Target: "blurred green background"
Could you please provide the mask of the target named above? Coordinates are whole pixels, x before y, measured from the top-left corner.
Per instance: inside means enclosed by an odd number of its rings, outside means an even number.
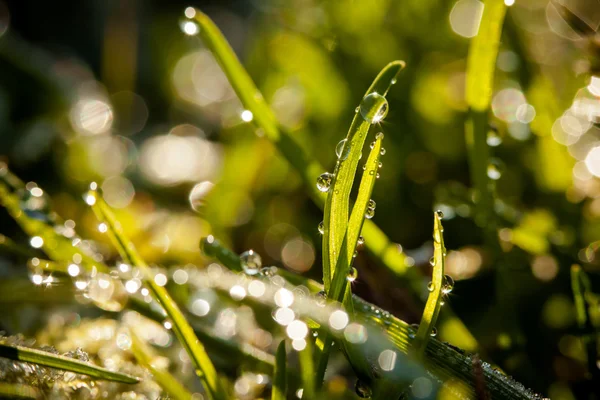
[[[600,23],[600,2],[588,1],[511,0],[498,57],[489,141],[496,159],[487,171],[497,190],[495,211],[500,222],[498,249],[485,247],[481,228],[486,222],[474,222],[464,132],[467,107],[463,96],[468,39],[476,34],[483,6],[479,1],[386,0],[156,1],[129,0],[40,2],[21,0],[0,2],[0,159],[25,181],[34,181],[51,195],[59,215],[76,222],[81,236],[98,240],[101,250],[111,252],[81,196],[90,181],[97,181],[127,232],[149,263],[164,265],[206,264],[197,247],[200,237],[213,234],[239,252],[252,248],[263,256],[263,265],[278,265],[320,280],[320,238],[317,228],[323,213],[310,201],[299,177],[251,121],[211,54],[182,20],[186,6],[195,6],[206,12],[222,30],[282,123],[303,148],[331,170],[335,162],[334,147],[346,134],[355,109],[373,78],[385,64],[398,58],[408,65],[387,97],[391,108],[380,128],[385,134],[386,155],[374,195],[378,207],[374,220],[406,254],[406,264],[425,277],[430,273],[432,210],[444,211],[449,274],[458,282],[448,302],[479,342],[478,352],[524,384],[555,399],[590,398],[594,383],[586,369],[586,354],[576,326],[569,274],[570,265],[581,262],[598,290],[597,242],[600,234],[600,80],[600,42],[596,31]],[[352,290],[411,323],[419,320],[423,304],[389,271],[361,251],[356,264],[360,275]],[[5,212],[0,210],[1,233],[23,244],[29,241]],[[472,351],[473,340],[443,326],[440,337]],[[24,271],[7,256],[0,259],[0,280]],[[0,330],[10,330],[8,323],[0,318]]]

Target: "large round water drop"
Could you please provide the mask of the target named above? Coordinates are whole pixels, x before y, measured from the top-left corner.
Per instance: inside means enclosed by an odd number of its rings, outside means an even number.
[[[375,92],[373,92],[365,96],[361,102],[359,109],[361,115],[365,120],[371,124],[380,123],[386,116],[389,108],[388,103],[385,97]]]
[[[249,275],[254,275],[261,271],[262,264],[262,260],[259,254],[252,250],[248,250],[240,255],[240,259],[244,272]]]
[[[317,187],[320,192],[328,192],[330,188],[333,181],[334,175],[328,172],[326,172],[322,174],[317,178]]]

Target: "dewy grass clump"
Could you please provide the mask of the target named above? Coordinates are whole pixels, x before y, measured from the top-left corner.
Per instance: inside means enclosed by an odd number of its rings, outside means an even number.
[[[0,315],[0,398],[173,399],[544,399],[485,360],[492,340],[506,352],[514,345],[525,346],[517,325],[511,326],[511,318],[523,301],[517,287],[514,298],[499,291],[496,307],[504,313],[496,322],[487,316],[475,325],[473,335],[447,304],[455,288],[456,264],[461,266],[460,273],[473,273],[473,265],[485,263],[484,256],[498,262],[497,282],[516,287],[525,279],[511,281],[507,253],[519,246],[517,257],[530,250],[534,259],[532,271],[545,279],[553,268],[559,269],[541,248],[547,247],[545,232],[550,232],[557,222],[550,218],[530,224],[513,216],[514,227],[497,229],[510,212],[497,195],[504,164],[492,157],[490,147],[499,148],[504,141],[489,123],[497,62],[507,1],[487,0],[467,58],[466,102],[455,107],[469,108],[464,128],[472,183],[470,191],[460,184],[452,185],[445,194],[458,199],[456,208],[443,202],[434,208],[431,240],[407,256],[376,224],[388,205],[375,189],[388,192],[403,180],[386,182],[384,172],[395,168],[407,168],[407,175],[423,179],[416,193],[424,198],[433,161],[414,168],[423,152],[399,164],[398,132],[386,119],[400,108],[391,95],[412,77],[403,75],[406,63],[395,60],[384,65],[362,97],[358,96],[346,136],[337,138],[328,155],[335,161],[329,170],[308,153],[307,144],[300,141],[304,127],[294,124],[293,115],[282,114],[278,101],[264,97],[214,22],[204,12],[188,6],[180,26],[187,36],[198,36],[205,47],[194,56],[192,87],[204,79],[223,86],[222,103],[236,95],[242,107],[242,127],[232,127],[234,145],[225,152],[233,166],[224,168],[223,186],[205,180],[191,202],[195,211],[209,210],[193,237],[202,237],[198,248],[174,254],[169,250],[190,238],[155,234],[156,225],[193,225],[195,217],[172,222],[172,217],[147,221],[115,200],[114,192],[126,193],[132,182],[92,183],[78,200],[57,193],[54,204],[43,186],[23,182],[0,160],[0,203],[19,230],[12,239],[0,235],[0,250],[11,261],[20,278],[0,280],[0,306],[11,311],[12,321]],[[275,184],[259,188],[258,171],[271,161],[271,144],[296,171],[307,194],[323,212],[302,222],[322,242],[317,250],[299,234],[277,202],[265,206],[248,200],[287,185],[287,175],[269,176]],[[571,269],[573,308],[578,330],[564,341],[562,352],[577,355],[592,378],[598,378],[598,297],[593,290],[593,278],[577,263]],[[193,147],[217,146],[204,138],[205,134],[186,126],[165,136],[176,139],[177,157],[163,163],[190,172],[195,183],[199,176],[184,155]],[[473,248],[453,249],[457,233],[452,220],[458,214],[481,228],[486,254]],[[268,209],[268,227],[258,227],[242,240],[250,248],[238,254],[231,247],[235,235],[243,236],[249,208]],[[79,121],[80,128],[95,141],[107,138],[101,124],[90,123],[104,102],[96,98],[78,108],[92,107]],[[410,310],[392,313],[362,298],[390,304],[405,296],[421,318],[415,323]],[[571,299],[554,299],[563,313],[543,312],[556,328],[567,319]],[[242,212],[226,223],[219,220],[219,210],[234,203]],[[598,244],[595,241],[580,255],[592,263]],[[443,340],[468,338],[469,352]],[[485,337],[486,325],[500,325],[501,334]],[[394,222],[418,231],[416,224],[394,217]],[[284,252],[308,263],[285,263]],[[307,60],[319,53],[308,46],[302,54]],[[248,172],[250,183],[238,184],[237,176]],[[557,245],[568,235],[546,235]],[[156,207],[147,195],[141,211]],[[211,60],[221,68],[203,68],[201,62]],[[256,130],[260,138],[244,136],[246,129]],[[271,265],[278,256],[289,269]],[[363,247],[374,265],[363,263]],[[270,89],[281,76],[260,85]],[[135,96],[128,96],[125,105],[137,105]],[[272,241],[287,241],[273,252]],[[321,271],[308,271],[314,262]],[[281,37],[267,45],[277,47]]]

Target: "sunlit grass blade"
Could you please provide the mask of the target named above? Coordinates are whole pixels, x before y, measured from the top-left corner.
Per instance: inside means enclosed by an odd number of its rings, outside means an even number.
[[[39,247],[53,260],[58,261],[71,262],[74,256],[81,259],[81,265],[88,269],[94,265],[99,272],[108,272],[107,267],[101,263],[96,262],[93,258],[72,244],[72,239],[58,234],[55,228],[63,224],[56,213],[49,209],[47,196],[39,187],[32,195],[33,190],[29,190],[18,178],[9,171],[6,166],[0,163],[0,205],[4,206],[11,216],[29,237],[37,241],[31,244]],[[37,207],[28,207],[30,201]]]
[[[107,225],[107,231],[124,261],[139,268],[143,274],[144,282],[148,287],[152,296],[165,310],[171,321],[176,336],[190,357],[196,369],[196,372],[203,382],[206,390],[213,399],[226,399],[227,395],[220,381],[216,370],[202,345],[196,336],[193,329],[175,302],[170,296],[166,289],[156,283],[149,267],[136,251],[134,246],[122,233],[118,224],[109,207],[97,191],[91,190],[88,196],[93,196],[95,200],[92,205],[93,210],[99,220]]]
[[[491,244],[495,243],[493,207],[494,197],[490,179],[487,174],[490,157],[490,149],[486,142],[488,127],[488,114],[492,96],[495,67],[506,8],[504,0],[486,0],[477,36],[471,40],[467,63],[466,88],[466,99],[469,110],[469,117],[466,124],[466,140],[469,156],[469,162],[472,184],[478,193],[475,217],[479,225],[486,226],[486,233],[487,241]]]
[[[143,366],[150,371],[156,381],[171,398],[178,400],[184,400],[191,399],[192,397],[191,393],[172,375],[168,372],[156,367],[153,362],[153,355],[151,349],[130,329],[128,333],[131,339],[131,351],[135,357],[139,364]]]
[[[311,340],[307,340],[305,348],[299,352],[299,357],[300,371],[302,383],[302,398],[309,399],[315,399],[315,373],[313,344]]]
[[[0,357],[11,359],[17,361],[28,362],[43,366],[55,368],[85,375],[99,379],[130,384],[134,384],[140,382],[139,378],[129,375],[113,371],[71,358],[39,350],[21,346],[4,344],[0,342]]]
[[[379,168],[379,160],[381,153],[383,134],[378,134],[365,164],[365,169],[359,187],[358,195],[349,221],[346,225],[346,232],[344,236],[336,266],[333,273],[333,278],[328,293],[328,298],[333,301],[344,302],[347,310],[353,314],[353,309],[347,277],[351,266],[358,239],[369,204]],[[332,340],[331,335],[324,329],[320,339],[323,343],[317,366],[316,381],[319,387],[322,383],[328,361]],[[359,359],[351,359],[353,366],[362,369],[366,368]],[[346,295],[347,301],[343,301]],[[346,179],[353,179],[352,176]]]
[[[403,69],[405,64],[400,61],[394,61],[383,68],[367,91],[356,112],[347,135],[342,155],[335,168],[333,182],[329,190],[324,209],[324,217],[323,221],[324,227],[322,256],[323,260],[323,278],[326,290],[329,289],[348,223],[350,194],[355,178],[357,167],[362,155],[363,147],[368,133],[373,124],[381,120],[387,111],[388,103],[384,96],[395,81],[399,72]],[[367,96],[376,99],[368,102]]]
[[[24,384],[14,383],[10,383],[0,382],[0,398],[13,399],[36,399],[43,398],[39,390],[33,387]]]
[[[442,216],[439,210],[434,213],[433,243],[434,247],[432,280],[429,285],[430,293],[428,297],[415,339],[412,344],[413,354],[420,359],[423,356],[425,349],[433,331],[441,308],[444,293],[445,279],[444,271],[446,250],[444,244],[442,221]]]
[[[286,365],[287,367],[285,340],[282,340],[278,346],[276,353],[276,358],[272,389],[272,393],[271,400],[285,400],[287,395],[287,380]]]

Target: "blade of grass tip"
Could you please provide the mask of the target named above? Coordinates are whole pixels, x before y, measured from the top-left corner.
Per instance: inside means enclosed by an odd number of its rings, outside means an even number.
[[[33,387],[24,384],[14,383],[8,383],[0,382],[0,398],[23,399],[38,399],[42,398],[41,392],[37,389]]]
[[[435,324],[441,308],[444,293],[447,289],[445,288],[446,280],[444,273],[445,259],[446,250],[444,244],[442,221],[443,215],[440,210],[434,213],[434,226],[433,230],[434,248],[432,280],[428,287],[430,292],[425,307],[415,338],[412,344],[412,352],[415,357],[420,358],[423,356],[427,343],[435,328]]]
[[[236,272],[242,272],[243,270],[241,263],[240,257],[235,253],[229,249],[221,245],[219,241],[211,235],[201,239],[200,244],[201,251],[206,255],[217,259],[229,269]]]
[[[143,259],[138,254],[133,245],[120,231],[120,227],[108,206],[95,188],[87,194],[95,199],[90,206],[99,220],[107,225],[107,232],[112,240],[124,261],[139,268],[143,275],[144,282],[148,287],[152,296],[164,309],[171,320],[174,333],[190,357],[196,368],[196,372],[201,379],[207,392],[215,400],[227,400],[227,395],[219,379],[216,369],[207,354],[205,349],[196,336],[192,327],[186,319],[176,303],[170,296],[166,289],[155,282],[150,269]]]
[[[31,238],[31,245],[36,248],[40,248],[52,259],[57,261],[72,262],[74,256],[81,259],[81,265],[87,269],[91,269],[94,265],[99,272],[108,272],[108,268],[101,263],[96,262],[93,258],[73,245],[73,238],[68,238],[58,233],[56,228],[62,226],[62,222],[55,212],[51,211],[49,207],[49,200],[44,192],[36,186],[29,189],[14,175],[9,171],[5,164],[0,163],[0,205],[4,206],[13,219],[18,223],[21,228]],[[30,202],[36,206],[29,205],[31,197],[40,203]]]
[[[138,363],[150,371],[156,381],[171,398],[179,400],[184,400],[191,399],[192,395],[174,376],[167,372],[154,366],[153,362],[154,356],[149,346],[146,344],[130,329],[128,333],[131,339],[131,351]]]
[[[278,346],[276,353],[276,358],[273,382],[272,389],[272,393],[271,400],[285,400],[287,395],[287,385],[286,362],[286,355],[285,340],[282,340]]]
[[[307,339],[305,348],[299,352],[299,361],[302,384],[302,398],[309,399],[315,399],[315,376],[313,342]]]
[[[325,288],[329,289],[348,223],[350,195],[359,161],[362,156],[362,152],[366,137],[372,125],[381,122],[387,113],[388,109],[388,103],[384,96],[397,79],[397,75],[405,66],[404,62],[394,61],[383,68],[370,86],[356,111],[333,174],[321,175],[319,179],[326,177],[333,181],[326,190],[328,190],[328,196],[325,203],[323,223],[324,227],[322,256],[323,260],[323,277]]]
[[[99,379],[129,384],[134,384],[140,382],[140,378],[133,376],[105,369],[86,362],[36,349],[15,345],[11,345],[0,343],[0,357],[2,357],[17,361],[27,362],[48,367],[55,368],[85,375]]]
[[[345,306],[347,310],[353,312],[352,299],[347,283],[347,277],[352,264],[353,256],[364,220],[369,206],[371,196],[377,176],[377,171],[379,167],[379,160],[381,153],[383,134],[378,133],[365,165],[365,169],[360,183],[358,195],[349,220],[346,226],[346,233],[344,237],[328,294],[329,300],[342,302],[346,296]],[[332,336],[323,328],[320,337],[322,347],[317,366],[316,380],[318,387],[322,385],[332,343]],[[362,369],[369,368],[360,359],[352,357],[353,367]],[[352,354],[347,351],[348,356]]]
[[[465,129],[472,183],[477,191],[479,197],[476,207],[476,222],[482,226],[486,225],[486,239],[493,246],[497,242],[495,234],[495,225],[493,221],[493,206],[494,198],[493,187],[487,173],[490,156],[490,150],[486,142],[488,129],[488,114],[492,96],[494,75],[495,68],[506,7],[504,0],[486,0],[480,24],[478,33],[471,41],[468,54],[466,84],[466,100],[469,107],[469,116]]]
[[[582,286],[582,281],[581,277],[585,276],[585,275],[580,266],[575,264],[571,268],[571,284],[574,297],[576,312],[577,322],[580,329],[585,328],[588,317],[587,316],[587,308],[585,302],[584,293],[584,289]]]

